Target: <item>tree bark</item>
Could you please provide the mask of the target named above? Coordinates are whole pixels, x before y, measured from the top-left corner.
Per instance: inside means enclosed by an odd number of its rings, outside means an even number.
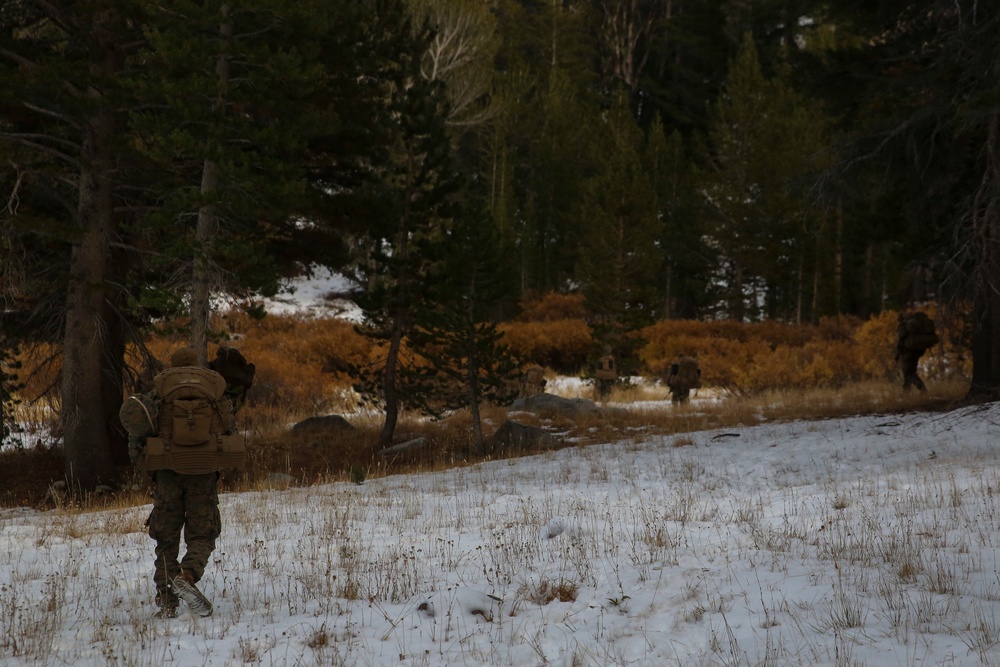
[[[212,250],[217,233],[218,223],[215,207],[209,203],[199,208],[195,237],[195,252],[191,300],[190,344],[197,354],[199,366],[206,366],[208,359],[207,347],[211,313],[211,293],[215,282],[213,269]],[[224,3],[220,9],[223,19],[219,32],[223,45],[223,51],[218,57],[216,63],[216,74],[218,78],[218,94],[214,104],[216,113],[224,116],[230,70],[230,57],[227,46],[233,35],[233,25],[229,20],[230,6]],[[201,194],[209,198],[219,189],[219,167],[212,159],[206,159],[203,164]]]
[[[208,331],[210,324],[210,300],[213,281],[211,251],[216,233],[217,221],[213,206],[206,205],[199,210],[195,235],[195,254],[192,281],[190,330],[190,345],[197,352],[199,365],[204,367],[207,362],[207,349]],[[203,195],[211,195],[218,188],[218,170],[213,160],[205,160],[203,167],[201,189]]]
[[[1000,335],[1000,275],[1000,114],[994,113],[988,122],[985,151],[986,159],[985,171],[975,198],[973,210],[974,232],[980,236],[977,243],[981,246],[980,275],[974,288],[976,304],[972,346],[973,362],[972,380],[967,398],[971,400],[995,400],[1000,397]]]
[[[384,447],[392,443],[395,429],[398,422],[399,408],[399,400],[397,395],[396,384],[398,361],[403,335],[403,327],[396,323],[393,328],[383,376],[383,389],[385,405],[385,420],[379,438],[379,444]]]
[[[834,290],[834,315],[840,315],[843,309],[842,298],[843,275],[844,253],[843,230],[843,213],[842,204],[838,201],[836,210],[835,257],[834,280],[833,288]]]
[[[110,149],[115,139],[116,125],[112,111],[102,111],[90,120],[83,142],[77,213],[82,232],[71,251],[62,372],[62,417],[64,437],[65,473],[69,487],[77,491],[92,489],[96,484],[114,482],[116,475],[110,452],[106,401],[110,398],[103,388],[108,323],[106,319],[106,294],[110,255],[110,243],[113,231],[113,209],[111,175],[114,167],[114,157]],[[115,408],[119,405],[122,397],[120,393]]]

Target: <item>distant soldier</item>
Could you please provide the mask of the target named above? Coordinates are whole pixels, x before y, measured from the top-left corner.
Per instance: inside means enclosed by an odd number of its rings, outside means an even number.
[[[519,389],[519,396],[524,398],[543,393],[547,382],[544,375],[544,370],[539,364],[530,364],[523,369],[520,376]]]
[[[606,345],[602,350],[603,354],[598,358],[595,372],[597,396],[600,401],[606,401],[617,380],[618,376],[615,359],[612,353],[611,347]]]
[[[244,356],[236,348],[220,345],[217,349],[215,359],[208,362],[207,367],[221,375],[226,382],[225,396],[230,399],[235,413],[243,406],[246,399],[246,394],[252,386],[255,374],[255,364],[247,362]]]
[[[666,383],[670,390],[672,403],[677,404],[688,402],[691,389],[697,389],[701,387],[700,378],[701,372],[696,358],[682,353],[678,355],[677,360],[671,365],[666,379]]]
[[[898,316],[897,333],[897,339],[894,358],[899,365],[903,376],[903,389],[908,390],[912,385],[922,392],[927,388],[918,374],[918,366],[919,360],[926,350],[937,344],[940,340],[935,330],[935,325],[932,319],[925,313],[918,311],[902,313]]]

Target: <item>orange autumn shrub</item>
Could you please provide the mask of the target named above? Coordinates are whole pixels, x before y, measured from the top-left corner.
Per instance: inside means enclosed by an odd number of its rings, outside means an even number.
[[[587,315],[584,296],[580,294],[562,294],[551,292],[541,295],[534,293],[528,295],[521,301],[521,315],[516,319],[526,322],[534,321],[538,322],[568,320],[584,320]]]
[[[894,311],[885,311],[870,318],[859,326],[855,331],[852,338],[858,350],[859,363],[865,375],[875,379],[893,381],[898,374],[898,368],[894,359],[898,313]],[[929,350],[924,357],[933,354],[934,350]]]
[[[663,321],[637,332],[645,342],[639,349],[640,362],[650,375],[662,377],[680,352],[698,355],[703,385],[719,387],[739,394],[756,394],[767,390],[826,387],[835,388],[862,381],[897,381],[898,369],[894,358],[897,312],[887,311],[866,321],[847,316],[822,319],[818,325],[795,325],[776,322],[747,323],[731,322]],[[932,377],[967,378],[971,370],[967,352],[939,322],[939,333],[943,342],[927,352],[921,362],[923,371]],[[928,308],[928,313],[935,319],[935,309]]]
[[[509,322],[499,325],[498,329],[502,335],[502,342],[507,345],[512,355],[522,363],[535,363],[552,368],[565,373],[575,373],[586,364],[594,344],[590,328],[583,319],[562,319],[546,321]]]
[[[257,320],[241,315],[228,314],[226,321],[232,339],[227,343],[240,350],[247,359],[255,364],[257,369],[254,386],[248,398],[251,402],[275,406],[300,406],[303,410],[316,414],[332,410],[351,383],[346,370],[352,365],[363,365],[369,362],[371,346],[363,336],[356,332],[353,324],[342,320],[326,318],[307,318],[273,315]]]

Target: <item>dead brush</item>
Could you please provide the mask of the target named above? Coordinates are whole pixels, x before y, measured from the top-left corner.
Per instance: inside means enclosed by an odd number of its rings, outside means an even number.
[[[685,433],[717,429],[733,429],[762,422],[950,407],[962,399],[969,385],[964,380],[927,376],[928,392],[902,392],[882,354],[892,333],[888,315],[868,323],[832,320],[810,329],[771,324],[672,322],[651,327],[648,345],[639,352],[641,362],[650,369],[650,378],[626,381],[616,386],[598,414],[572,416],[510,411],[507,407],[482,406],[483,448],[474,443],[471,418],[465,410],[438,421],[404,412],[393,438],[395,444],[422,438],[426,445],[386,457],[378,443],[384,415],[360,406],[346,371],[352,365],[366,365],[377,352],[348,322],[271,315],[260,321],[232,312],[215,323],[232,338],[224,342],[240,349],[258,368],[257,378],[237,419],[250,444],[247,470],[227,477],[225,489],[254,488],[274,472],[292,476],[298,484],[350,479],[350,470],[364,470],[366,479],[390,473],[440,469],[538,452],[494,450],[490,439],[507,418],[546,430],[556,438],[549,448],[578,447],[657,435],[674,436],[680,444]],[[58,451],[42,439],[40,447],[0,451],[0,505],[44,505],[49,483],[63,477]],[[39,432],[57,434],[55,411],[40,397],[55,384],[59,356],[46,345],[23,352],[26,366],[26,422]],[[705,384],[686,405],[669,405],[666,389],[655,377],[680,344],[699,354]],[[559,344],[544,353],[554,357],[550,368],[584,368],[593,342],[570,313],[550,328],[560,331]],[[126,484],[113,497],[88,499],[85,507],[148,502],[147,488],[124,459],[119,467]],[[304,437],[291,434],[291,425],[307,417],[333,414],[345,416],[355,428],[351,431]],[[828,386],[771,389],[759,376],[779,347],[789,360],[811,364],[805,372],[790,361],[781,364],[779,375],[789,382]],[[162,360],[185,341],[182,321],[146,342],[153,358]],[[853,335],[858,348],[879,362],[862,357],[844,371],[850,376],[887,378],[835,383],[837,365],[850,362],[846,341]],[[567,398],[593,398],[593,385],[574,382],[556,392],[553,381],[548,390]],[[509,336],[521,336],[526,348],[538,342],[529,333],[545,322],[525,321],[509,327]],[[562,312],[573,303],[555,299],[544,306]],[[930,356],[953,355],[956,349],[950,343]]]

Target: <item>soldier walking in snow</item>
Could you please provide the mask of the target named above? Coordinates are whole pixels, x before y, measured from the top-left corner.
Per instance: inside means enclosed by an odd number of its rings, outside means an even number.
[[[897,340],[894,357],[900,367],[903,378],[903,389],[908,390],[912,385],[920,391],[926,391],[926,386],[918,374],[919,358],[931,347],[937,344],[940,340],[935,331],[935,325],[932,319],[925,313],[918,311],[902,313],[898,316],[897,335]]]
[[[696,358],[682,353],[678,355],[677,360],[671,365],[665,382],[670,389],[672,403],[677,404],[688,402],[691,390],[700,388],[700,378],[701,372]]]
[[[219,470],[242,467],[245,455],[244,436],[235,435],[237,427],[231,399],[226,395],[227,382],[218,372],[197,366],[197,355],[192,348],[182,348],[172,355],[169,368],[154,377],[154,390],[147,395],[130,397],[122,407],[121,418],[130,435],[131,456],[141,470],[150,474],[154,484],[153,510],[146,522],[150,537],[155,540],[154,582],[156,589],[157,618],[176,617],[179,600],[183,599],[196,614],[206,617],[212,613],[212,605],[196,586],[203,574],[221,531],[218,491]],[[180,559],[180,543],[183,535],[186,551]]]
[[[610,346],[604,345],[602,356],[598,358],[595,373],[597,398],[602,402],[606,401],[610,394],[612,389],[617,381],[618,375],[614,357]]]

